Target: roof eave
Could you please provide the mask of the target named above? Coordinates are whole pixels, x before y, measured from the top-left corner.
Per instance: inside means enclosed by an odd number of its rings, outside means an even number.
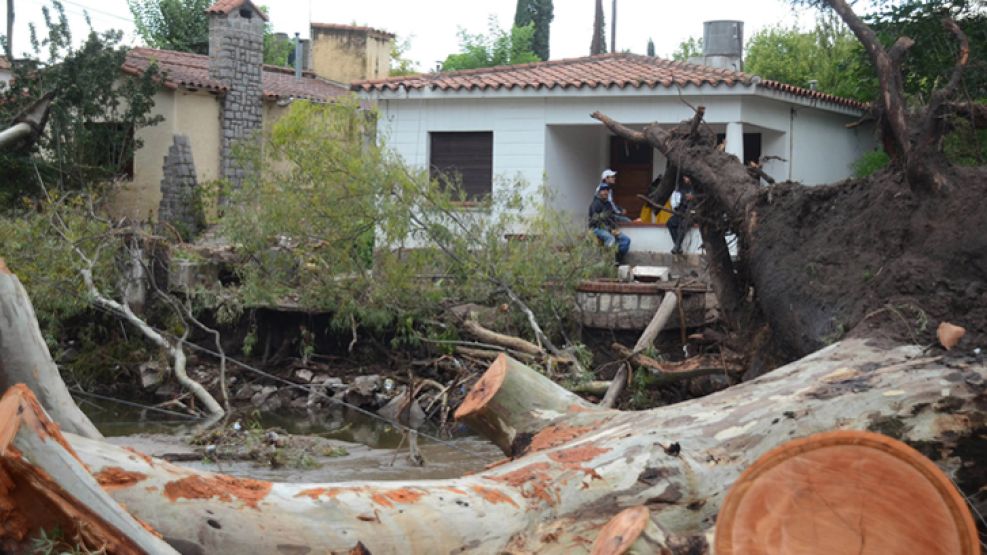
[[[826,98],[814,98],[760,85],[754,85],[751,93],[760,97],[783,101],[799,105],[855,117],[860,117],[867,111],[867,107],[861,103],[847,99],[842,99],[838,97]]]

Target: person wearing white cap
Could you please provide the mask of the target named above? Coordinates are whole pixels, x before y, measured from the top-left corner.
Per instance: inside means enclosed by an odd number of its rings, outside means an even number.
[[[630,218],[626,216],[626,211],[617,205],[614,199],[614,194],[613,189],[616,183],[617,172],[608,168],[601,173],[601,181],[594,192],[594,196],[597,196],[602,186],[606,185],[610,190],[609,202],[612,208],[614,220],[618,223],[631,222]]]
[[[629,249],[630,239],[621,233],[617,226],[614,213],[609,198],[611,190],[607,183],[601,183],[588,210],[588,227],[606,248],[612,248],[616,246],[616,263],[621,265]]]

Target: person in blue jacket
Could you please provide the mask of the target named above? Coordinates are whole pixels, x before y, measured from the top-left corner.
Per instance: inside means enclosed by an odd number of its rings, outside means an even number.
[[[621,233],[617,226],[617,221],[613,206],[610,202],[610,195],[611,191],[609,185],[602,182],[588,210],[588,221],[589,227],[606,248],[617,246],[616,260],[618,264],[623,263],[624,258],[630,247],[630,239]]]

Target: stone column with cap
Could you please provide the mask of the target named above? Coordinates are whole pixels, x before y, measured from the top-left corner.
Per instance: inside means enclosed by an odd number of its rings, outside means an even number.
[[[220,162],[222,175],[236,187],[241,185],[246,174],[244,168],[232,157],[236,142],[257,136],[262,128],[262,89],[263,39],[266,17],[250,0],[221,0],[206,10],[209,20],[209,78],[224,82],[229,88],[221,101],[221,121]]]

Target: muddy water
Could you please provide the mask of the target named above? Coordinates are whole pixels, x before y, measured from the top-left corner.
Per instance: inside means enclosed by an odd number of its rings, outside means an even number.
[[[426,462],[422,467],[409,462],[407,443],[403,433],[390,424],[347,409],[331,410],[312,415],[302,412],[256,413],[240,423],[240,427],[275,428],[290,434],[316,437],[330,446],[341,448],[342,456],[318,456],[304,464],[288,464],[278,467],[247,461],[212,461],[196,456],[195,447],[188,444],[188,439],[199,431],[199,422],[190,420],[157,415],[104,404],[83,407],[110,443],[133,448],[156,457],[179,457],[184,460],[176,464],[212,471],[275,481],[302,482],[335,482],[357,480],[404,480],[454,478],[483,467],[502,458],[502,454],[495,446],[463,429],[454,429],[453,436],[441,442],[419,435],[418,442],[419,449]],[[422,428],[422,432],[433,436],[439,433],[433,428]]]

